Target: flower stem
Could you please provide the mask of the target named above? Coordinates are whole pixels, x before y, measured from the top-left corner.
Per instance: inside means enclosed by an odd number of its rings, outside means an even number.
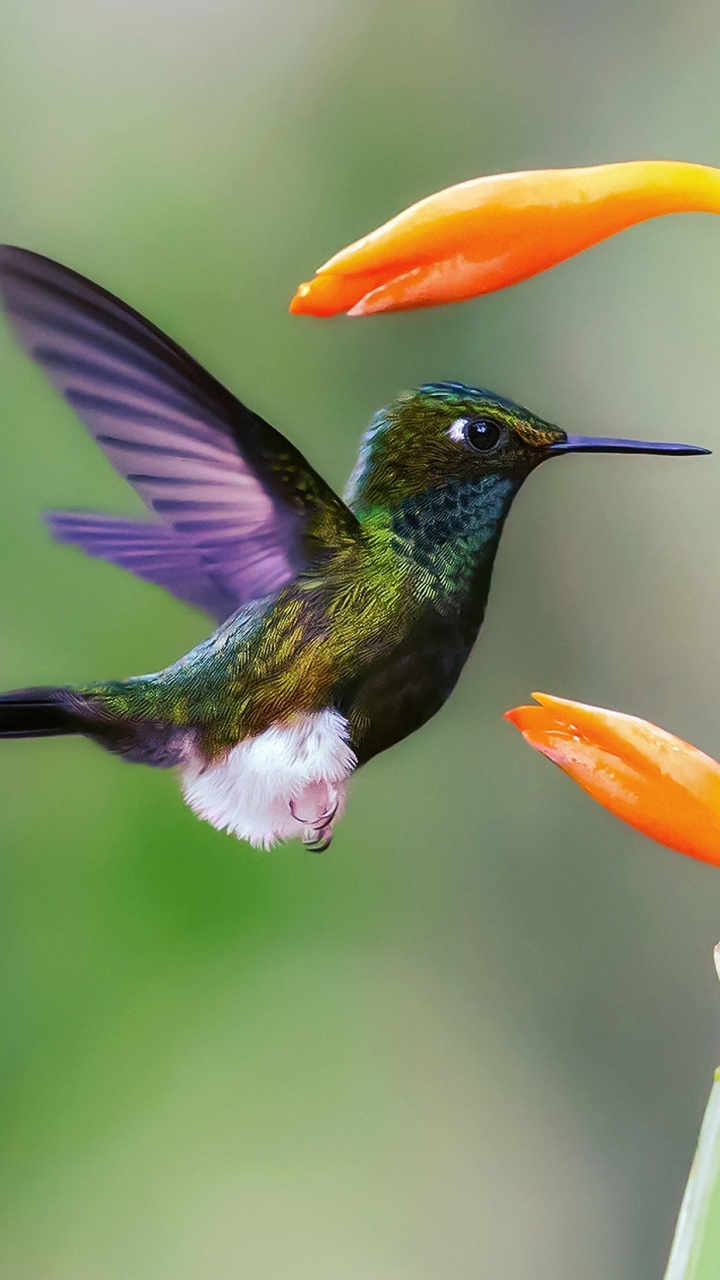
[[[720,1067],[715,1072],[714,1081],[701,1126],[697,1147],[682,1201],[664,1280],[703,1280],[708,1277],[720,1275],[717,1256],[720,1243],[720,1222],[718,1216],[720,1193]],[[713,1269],[708,1269],[710,1251],[714,1259]]]

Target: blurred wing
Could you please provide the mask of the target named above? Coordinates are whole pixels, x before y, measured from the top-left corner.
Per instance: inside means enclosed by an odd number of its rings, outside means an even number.
[[[79,512],[50,513],[46,520],[56,541],[81,547],[89,556],[99,557],[130,571],[142,579],[165,588],[178,598],[209,613],[221,621],[230,615],[237,607],[233,599],[213,577],[211,569],[193,544],[164,524],[153,525],[101,514]]]
[[[33,252],[6,246],[0,248],[0,296],[17,337],[80,417],[112,463],[164,523],[168,531],[167,556],[181,558],[192,550],[234,609],[249,600],[279,589],[320,553],[354,539],[360,526],[350,511],[286,438],[234,397],[178,345],[120,300],[81,276]],[[150,580],[160,582],[161,540],[151,526],[158,571]],[[162,584],[185,600],[170,571]],[[121,564],[119,544],[113,542],[114,554],[106,557]],[[89,548],[80,537],[69,539]],[[180,540],[173,551],[172,536]]]

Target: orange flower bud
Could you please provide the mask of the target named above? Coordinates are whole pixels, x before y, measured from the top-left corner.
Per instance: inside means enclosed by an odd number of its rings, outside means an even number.
[[[701,860],[720,865],[720,765],[705,753],[647,721],[622,713],[533,692],[539,706],[520,706],[504,714],[521,732],[526,741],[549,758],[604,807],[660,843]]]
[[[425,198],[331,258],[318,271],[314,279],[300,285],[290,305],[291,313],[329,316],[345,311],[352,315],[364,315],[460,301],[511,285],[542,271],[632,225],[656,216],[685,211],[720,212],[720,169],[675,161],[635,161],[585,168],[542,170],[488,176],[457,184]]]

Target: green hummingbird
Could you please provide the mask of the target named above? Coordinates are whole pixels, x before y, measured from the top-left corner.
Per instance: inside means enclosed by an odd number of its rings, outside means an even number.
[[[416,730],[440,709],[456,683],[483,621],[495,555],[505,519],[522,482],[542,461],[574,452],[697,454],[709,451],[680,444],[573,436],[502,396],[454,382],[431,383],[398,398],[373,417],[343,500],[332,490],[287,439],[229,392],[178,345],[122,301],[71,270],[22,248],[0,248],[0,293],[14,333],[86,425],[116,470],[135,488],[157,519],[144,523],[101,514],[68,512],[47,517],[54,537],[123,567],[213,615],[219,625],[209,638],[161,672],[78,687],[25,689],[0,696],[0,737],[81,734],[129,760],[178,769],[186,801],[199,816],[258,847],[298,835],[311,849],[327,849],[355,768]]]

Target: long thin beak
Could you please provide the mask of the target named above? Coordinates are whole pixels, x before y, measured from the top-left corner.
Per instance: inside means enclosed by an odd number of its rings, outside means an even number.
[[[712,451],[705,448],[680,443],[643,441],[630,439],[568,435],[566,440],[550,446],[547,453],[552,456],[573,452],[592,452],[683,455],[695,455],[708,454]]]

